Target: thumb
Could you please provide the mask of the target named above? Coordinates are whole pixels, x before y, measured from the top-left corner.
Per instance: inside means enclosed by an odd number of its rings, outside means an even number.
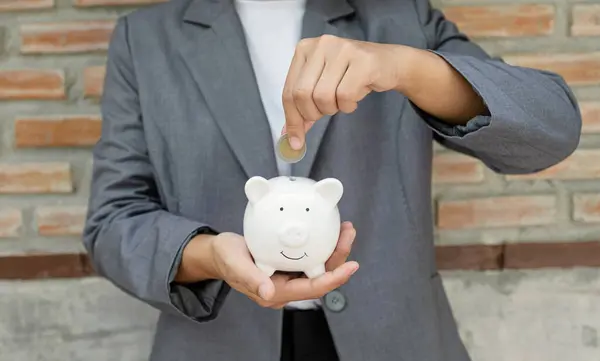
[[[244,279],[243,283],[246,289],[251,293],[256,295],[260,298],[266,301],[270,300],[274,297],[275,293],[275,287],[270,277],[253,264],[250,267],[242,272]]]
[[[286,124],[285,130],[288,136],[288,140],[290,147],[294,150],[299,151],[303,146],[305,141],[304,126],[304,122],[300,123],[290,123]]]
[[[275,287],[273,283],[269,278],[268,280],[259,285],[258,290],[258,296],[264,300],[269,301],[274,297],[275,293]]]

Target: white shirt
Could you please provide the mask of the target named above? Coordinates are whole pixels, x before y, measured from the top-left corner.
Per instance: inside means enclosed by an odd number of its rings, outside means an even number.
[[[275,153],[275,146],[285,122],[285,118],[282,101],[282,94],[289,67],[295,51],[296,46],[301,37],[302,24],[305,8],[305,0],[235,0],[237,11],[244,29],[249,52],[263,105],[270,125],[273,138],[273,149]],[[308,300],[290,303],[287,307],[304,309],[319,307],[319,300]],[[290,165],[277,158],[278,171],[280,175],[290,175]]]

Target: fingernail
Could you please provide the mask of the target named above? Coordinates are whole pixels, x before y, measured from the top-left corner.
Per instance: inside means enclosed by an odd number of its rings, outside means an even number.
[[[282,135],[286,133],[286,126],[284,125],[283,127],[280,135]]]
[[[302,148],[302,144],[301,140],[297,137],[296,138],[295,136],[290,138],[290,146],[295,150],[299,150]]]
[[[350,276],[354,275],[357,271],[359,267],[357,266],[355,266],[353,270],[350,272]]]

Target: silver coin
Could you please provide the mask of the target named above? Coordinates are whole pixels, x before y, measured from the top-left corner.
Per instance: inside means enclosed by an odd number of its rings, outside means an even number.
[[[279,139],[276,146],[276,153],[279,158],[288,163],[296,163],[303,159],[306,153],[306,142],[300,150],[296,150],[292,149],[289,143],[288,136],[287,134],[283,134]]]

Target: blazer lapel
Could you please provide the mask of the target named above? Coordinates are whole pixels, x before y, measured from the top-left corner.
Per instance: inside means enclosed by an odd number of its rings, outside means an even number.
[[[243,28],[231,0],[214,1],[210,0],[197,0],[191,2],[184,16],[182,27],[184,38],[181,48],[183,59],[193,77],[199,86],[204,97],[225,138],[248,177],[258,175],[269,178],[276,176],[277,170],[270,128],[262,102],[246,43]]]
[[[200,89],[225,138],[247,176],[251,177],[257,175],[270,178],[278,175],[269,123],[263,106],[245,39],[244,31],[233,4],[233,0],[196,0],[191,2],[184,15],[182,27],[183,37],[181,52],[185,63]],[[335,25],[335,21],[353,14],[355,10],[348,4],[347,0],[306,0],[306,9],[303,21],[302,38],[315,37],[325,34],[348,37],[345,31]],[[293,175],[309,177],[321,142],[331,120],[331,116],[325,116],[314,125],[307,135],[307,152],[304,159],[292,167]]]
[[[302,38],[308,38],[317,37],[326,34],[342,37],[351,38],[345,31],[335,25],[334,21],[348,16],[354,14],[354,9],[348,4],[347,0],[306,0],[306,11],[303,21]],[[299,162],[293,165],[292,171],[295,176],[304,177],[309,177],[321,143],[324,136],[332,119],[332,116],[327,115],[317,121],[306,135],[306,141],[307,151],[305,157]]]

